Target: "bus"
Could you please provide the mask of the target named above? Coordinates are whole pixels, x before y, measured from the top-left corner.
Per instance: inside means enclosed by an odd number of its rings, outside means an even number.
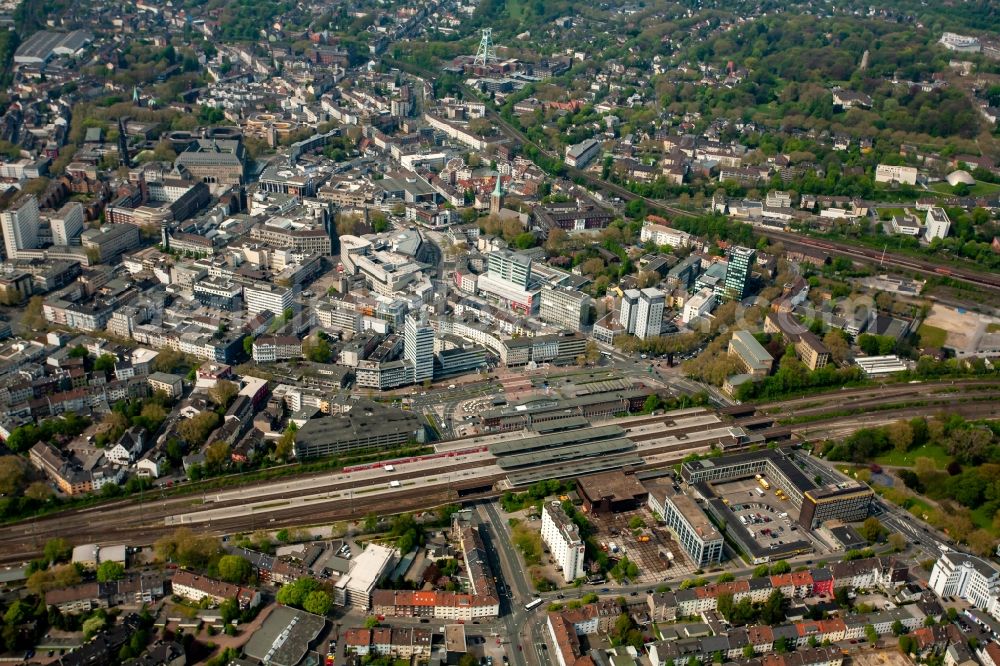
[[[770,486],[769,485],[768,481],[762,478],[757,480],[759,484],[764,490],[768,490]]]
[[[537,607],[543,603],[543,598],[537,598],[530,602],[525,605],[525,611],[529,611]]]

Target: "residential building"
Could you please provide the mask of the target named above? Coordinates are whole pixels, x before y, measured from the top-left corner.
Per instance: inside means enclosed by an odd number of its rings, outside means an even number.
[[[725,300],[734,300],[741,301],[746,295],[752,267],[756,259],[756,250],[737,246],[730,248],[728,255],[729,259],[726,271],[722,294],[718,294]]]
[[[172,398],[180,396],[183,390],[183,378],[177,375],[161,372],[155,372],[146,377],[150,387],[154,392],[160,391]]]
[[[292,336],[262,336],[254,340],[252,347],[252,357],[255,362],[273,362],[283,360],[302,358],[302,342],[299,338]]]
[[[623,293],[620,307],[619,322],[625,330],[626,333],[633,334],[636,329],[636,322],[638,314],[640,295],[640,291],[636,289],[626,289]]]
[[[54,215],[50,217],[50,222],[53,244],[59,246],[68,246],[83,232],[85,217],[83,205],[75,200],[67,203]]]
[[[541,538],[550,551],[566,582],[569,583],[585,575],[584,566],[584,558],[585,546],[579,532],[579,528],[566,513],[559,501],[553,501],[543,505],[541,524]]]
[[[710,290],[706,288],[701,290],[693,296],[688,299],[684,306],[682,314],[682,323],[686,324],[699,317],[709,313],[714,309],[716,302],[715,294]]]
[[[944,32],[938,42],[949,50],[958,52],[969,53],[978,53],[982,50],[982,46],[978,38],[972,36],[964,35],[948,32]]]
[[[24,195],[19,198],[6,210],[0,213],[0,224],[3,234],[7,259],[18,259],[23,251],[36,249],[38,245],[38,234],[40,218],[38,200],[34,195]]]
[[[665,294],[660,290],[653,288],[647,288],[640,291],[639,301],[636,316],[634,334],[641,339],[659,336],[662,331],[662,323],[665,304]]]
[[[728,349],[729,356],[735,356],[741,363],[746,373],[756,377],[763,377],[768,375],[772,368],[773,358],[753,336],[749,331],[740,330],[733,333]]]
[[[951,222],[946,212],[940,207],[935,206],[928,209],[925,217],[924,238],[928,243],[936,238],[941,239],[946,238],[949,232]]]
[[[198,602],[207,598],[211,604],[216,606],[229,599],[235,599],[241,609],[252,608],[261,602],[261,594],[257,589],[241,587],[206,577],[196,575],[186,570],[178,570],[171,582],[173,594]]]
[[[660,246],[668,246],[676,249],[686,247],[691,244],[691,235],[681,230],[674,229],[663,224],[659,224],[647,219],[643,224],[640,235],[640,241],[643,243],[651,242],[655,245]]]

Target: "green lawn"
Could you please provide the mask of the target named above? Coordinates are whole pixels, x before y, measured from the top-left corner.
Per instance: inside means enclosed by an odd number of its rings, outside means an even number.
[[[994,323],[988,324],[987,331],[989,333],[993,333],[1000,332],[1000,324]]]
[[[951,461],[951,456],[939,445],[926,444],[918,448],[904,453],[893,450],[876,458],[876,462],[883,465],[892,466],[914,466],[916,458],[921,457],[931,458],[939,469],[944,469]]]
[[[904,207],[889,207],[878,205],[876,207],[880,218],[884,216],[900,216],[904,215],[905,211]]]
[[[988,511],[986,506],[980,506],[972,511],[972,519],[976,526],[984,529],[997,536],[997,532],[993,526],[993,514]]]
[[[925,323],[918,328],[918,333],[920,340],[920,345],[925,348],[928,347],[942,347],[945,343],[948,332],[941,328],[929,325]]]
[[[908,511],[915,516],[922,519],[924,515],[928,515],[932,509],[931,505],[921,499],[915,498],[910,498],[909,503]]]

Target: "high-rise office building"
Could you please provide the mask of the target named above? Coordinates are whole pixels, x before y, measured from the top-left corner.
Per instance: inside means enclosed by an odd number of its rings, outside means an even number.
[[[641,290],[636,318],[634,334],[641,339],[660,335],[662,328],[662,322],[665,303],[665,293],[652,287]]]
[[[543,321],[563,327],[573,331],[579,331],[586,325],[588,320],[591,300],[587,294],[578,290],[564,287],[543,288],[541,295],[539,316]]]
[[[50,220],[53,241],[53,245],[62,246],[67,246],[81,234],[83,230],[85,218],[83,205],[78,202],[68,202]]]
[[[636,289],[629,289],[624,291],[621,303],[619,317],[619,322],[627,333],[631,334],[635,332],[636,322],[640,296],[640,291]]]
[[[491,278],[504,280],[525,289],[531,280],[531,259],[525,255],[507,250],[502,250],[488,253],[488,274]]]
[[[747,294],[747,289],[752,267],[756,259],[756,250],[735,246],[729,250],[729,259],[723,289],[721,296],[724,300],[742,300]]]
[[[18,251],[36,249],[38,244],[39,210],[37,199],[33,194],[21,197],[13,203],[9,209],[0,214],[0,225],[3,231],[5,248],[8,259],[18,259]]]
[[[407,315],[404,328],[404,359],[412,363],[414,371],[414,382],[421,382],[432,379],[434,367],[434,330],[426,320],[422,319],[411,313]]]

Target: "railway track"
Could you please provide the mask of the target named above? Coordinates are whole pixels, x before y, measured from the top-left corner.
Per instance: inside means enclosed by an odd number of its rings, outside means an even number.
[[[125,501],[80,509],[0,527],[0,542],[4,543],[0,564],[6,565],[22,562],[40,554],[46,540],[61,536],[73,543],[99,542],[149,543],[177,528],[165,525],[164,517],[194,510],[205,505],[203,498],[186,496],[180,498],[148,499],[141,504]],[[405,488],[394,494],[302,505],[283,505],[254,514],[223,518],[199,525],[195,529],[221,534],[264,528],[272,529],[305,524],[317,524],[359,518],[370,513],[388,514],[421,509],[454,501],[498,496],[500,490],[480,491],[475,489],[490,487],[507,475],[500,472],[466,483],[458,483],[449,488],[419,487]],[[886,409],[870,414],[848,416],[836,415],[789,427],[790,431],[801,438],[824,432],[845,433],[898,419],[927,414],[927,406],[904,406],[894,409]],[[675,442],[642,450],[643,457],[658,457],[655,467],[673,464],[692,452],[705,449],[710,442]],[[1000,418],[1000,402],[990,392],[985,401],[953,404],[948,409],[969,418]],[[445,472],[447,468],[436,468],[431,472],[414,471],[404,473],[408,479]],[[239,505],[240,501],[236,499],[222,503],[212,503],[212,508]],[[843,408],[838,397],[838,404],[825,409],[833,413]],[[457,464],[462,468],[476,466],[481,460]],[[897,398],[914,396],[912,392],[893,395]],[[651,417],[646,423],[662,421],[664,417]],[[539,467],[559,471],[559,465]],[[942,384],[925,384],[923,390]]]

